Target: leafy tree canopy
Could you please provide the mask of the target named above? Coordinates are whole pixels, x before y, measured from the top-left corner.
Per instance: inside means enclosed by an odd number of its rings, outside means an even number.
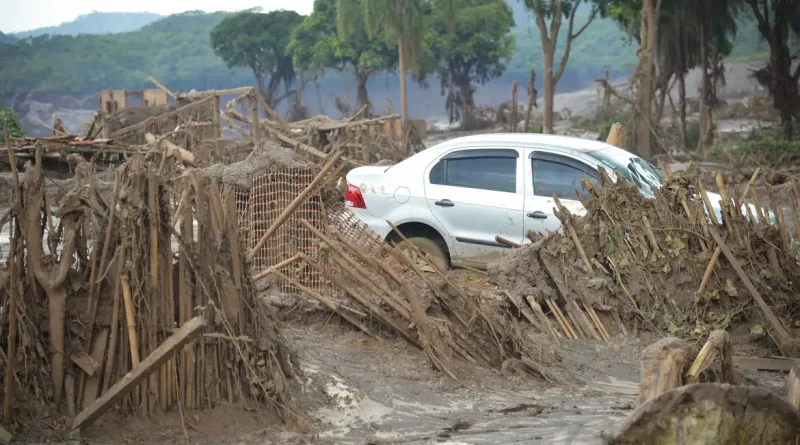
[[[455,15],[451,16],[453,9],[450,0],[434,0],[426,10],[425,19],[426,29],[424,41],[426,48],[435,64],[435,70],[441,81],[443,95],[448,88],[456,87],[459,91],[457,99],[452,94],[448,95],[448,107],[453,115],[453,100],[460,101],[465,108],[473,106],[472,95],[474,83],[482,84],[493,78],[501,76],[514,51],[515,38],[508,33],[514,25],[513,13],[504,0],[455,0],[454,4]],[[458,24],[454,28],[451,23]]]
[[[13,138],[21,138],[25,137],[25,133],[20,123],[19,117],[15,112],[8,108],[2,108],[0,111],[0,142],[5,142],[4,130],[7,126],[9,134]]]
[[[368,75],[393,68],[397,59],[397,52],[394,45],[388,45],[383,36],[368,36],[363,21],[357,20],[353,22],[349,38],[345,38],[337,34],[336,20],[337,12],[337,0],[315,0],[313,12],[294,30],[288,48],[294,60],[295,66],[321,71],[327,68],[342,70],[349,66],[358,73]]]
[[[295,76],[292,56],[286,51],[293,29],[302,22],[302,16],[293,11],[277,10],[267,13],[245,12],[223,19],[211,32],[211,44],[214,51],[225,63],[229,68],[240,67],[247,67],[251,69],[256,79],[260,91],[268,103],[272,103],[279,84],[283,82],[287,90]],[[267,75],[270,77],[268,85],[264,86]]]

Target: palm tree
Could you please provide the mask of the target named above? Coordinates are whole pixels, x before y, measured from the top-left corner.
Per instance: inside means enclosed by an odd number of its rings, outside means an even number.
[[[387,38],[396,39],[398,45],[402,119],[404,127],[408,119],[407,106],[406,73],[407,68],[414,68],[418,65],[422,48],[423,35],[422,16],[422,2],[418,0],[338,0],[337,9],[337,32],[345,38],[352,35],[357,26],[357,21],[362,19],[369,35],[373,36],[382,30],[387,33]]]

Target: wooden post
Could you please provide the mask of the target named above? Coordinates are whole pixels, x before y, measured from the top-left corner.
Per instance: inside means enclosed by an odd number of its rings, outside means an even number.
[[[642,352],[641,367],[642,368],[638,402],[639,405],[650,399],[682,385],[683,370],[688,358],[689,352],[686,343],[679,339],[672,337],[666,337],[650,345]]]
[[[213,101],[214,112],[213,116],[214,124],[214,133],[215,147],[218,156],[221,153],[222,149],[221,117],[220,106],[220,97],[217,95],[215,95]]]
[[[257,150],[261,148],[260,126],[258,116],[258,103],[255,96],[256,93],[254,91],[250,94],[249,98],[251,113],[251,117],[252,135],[254,146],[254,150]]]
[[[73,430],[90,425],[152,373],[158,370],[172,355],[174,351],[178,351],[205,329],[205,318],[199,315],[187,323],[171,336],[146,358],[142,363],[137,365],[96,401],[75,417],[72,426]]]
[[[797,363],[792,369],[789,374],[788,379],[788,400],[791,405],[800,410],[800,363]]]
[[[516,132],[517,128],[517,119],[518,121],[517,112],[517,93],[518,83],[515,79],[512,83],[511,103],[510,118],[510,132]]]
[[[527,88],[528,101],[526,111],[524,128],[524,132],[527,133],[532,129],[531,124],[532,109],[536,106],[537,92],[535,85],[535,81],[536,73],[534,69],[531,69],[529,82]]]

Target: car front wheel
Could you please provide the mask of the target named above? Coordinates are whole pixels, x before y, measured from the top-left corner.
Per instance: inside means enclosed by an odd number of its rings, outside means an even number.
[[[449,266],[449,262],[446,255],[441,247],[434,241],[428,238],[422,237],[413,237],[398,244],[398,246],[404,254],[410,258],[420,269],[431,272],[434,271],[428,263],[429,260],[442,271],[447,270]],[[409,249],[407,243],[417,248],[415,249]]]

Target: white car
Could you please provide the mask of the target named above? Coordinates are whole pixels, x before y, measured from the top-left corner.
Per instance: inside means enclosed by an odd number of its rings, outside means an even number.
[[[617,170],[639,187],[645,196],[653,197],[653,189],[660,187],[661,171],[640,157],[617,147],[598,141],[556,135],[516,134],[484,134],[453,139],[425,150],[393,166],[358,167],[347,173],[346,206],[383,240],[400,241],[387,222],[391,221],[411,242],[443,265],[484,267],[510,247],[496,241],[496,235],[518,244],[528,243],[525,233],[530,230],[540,232],[560,230],[561,223],[554,213],[554,193],[569,211],[578,215],[585,213],[583,205],[576,199],[575,190],[587,195],[580,185],[586,174],[593,183],[598,179],[598,165],[604,165],[611,176]],[[709,194],[710,200],[718,206],[719,195]]]

